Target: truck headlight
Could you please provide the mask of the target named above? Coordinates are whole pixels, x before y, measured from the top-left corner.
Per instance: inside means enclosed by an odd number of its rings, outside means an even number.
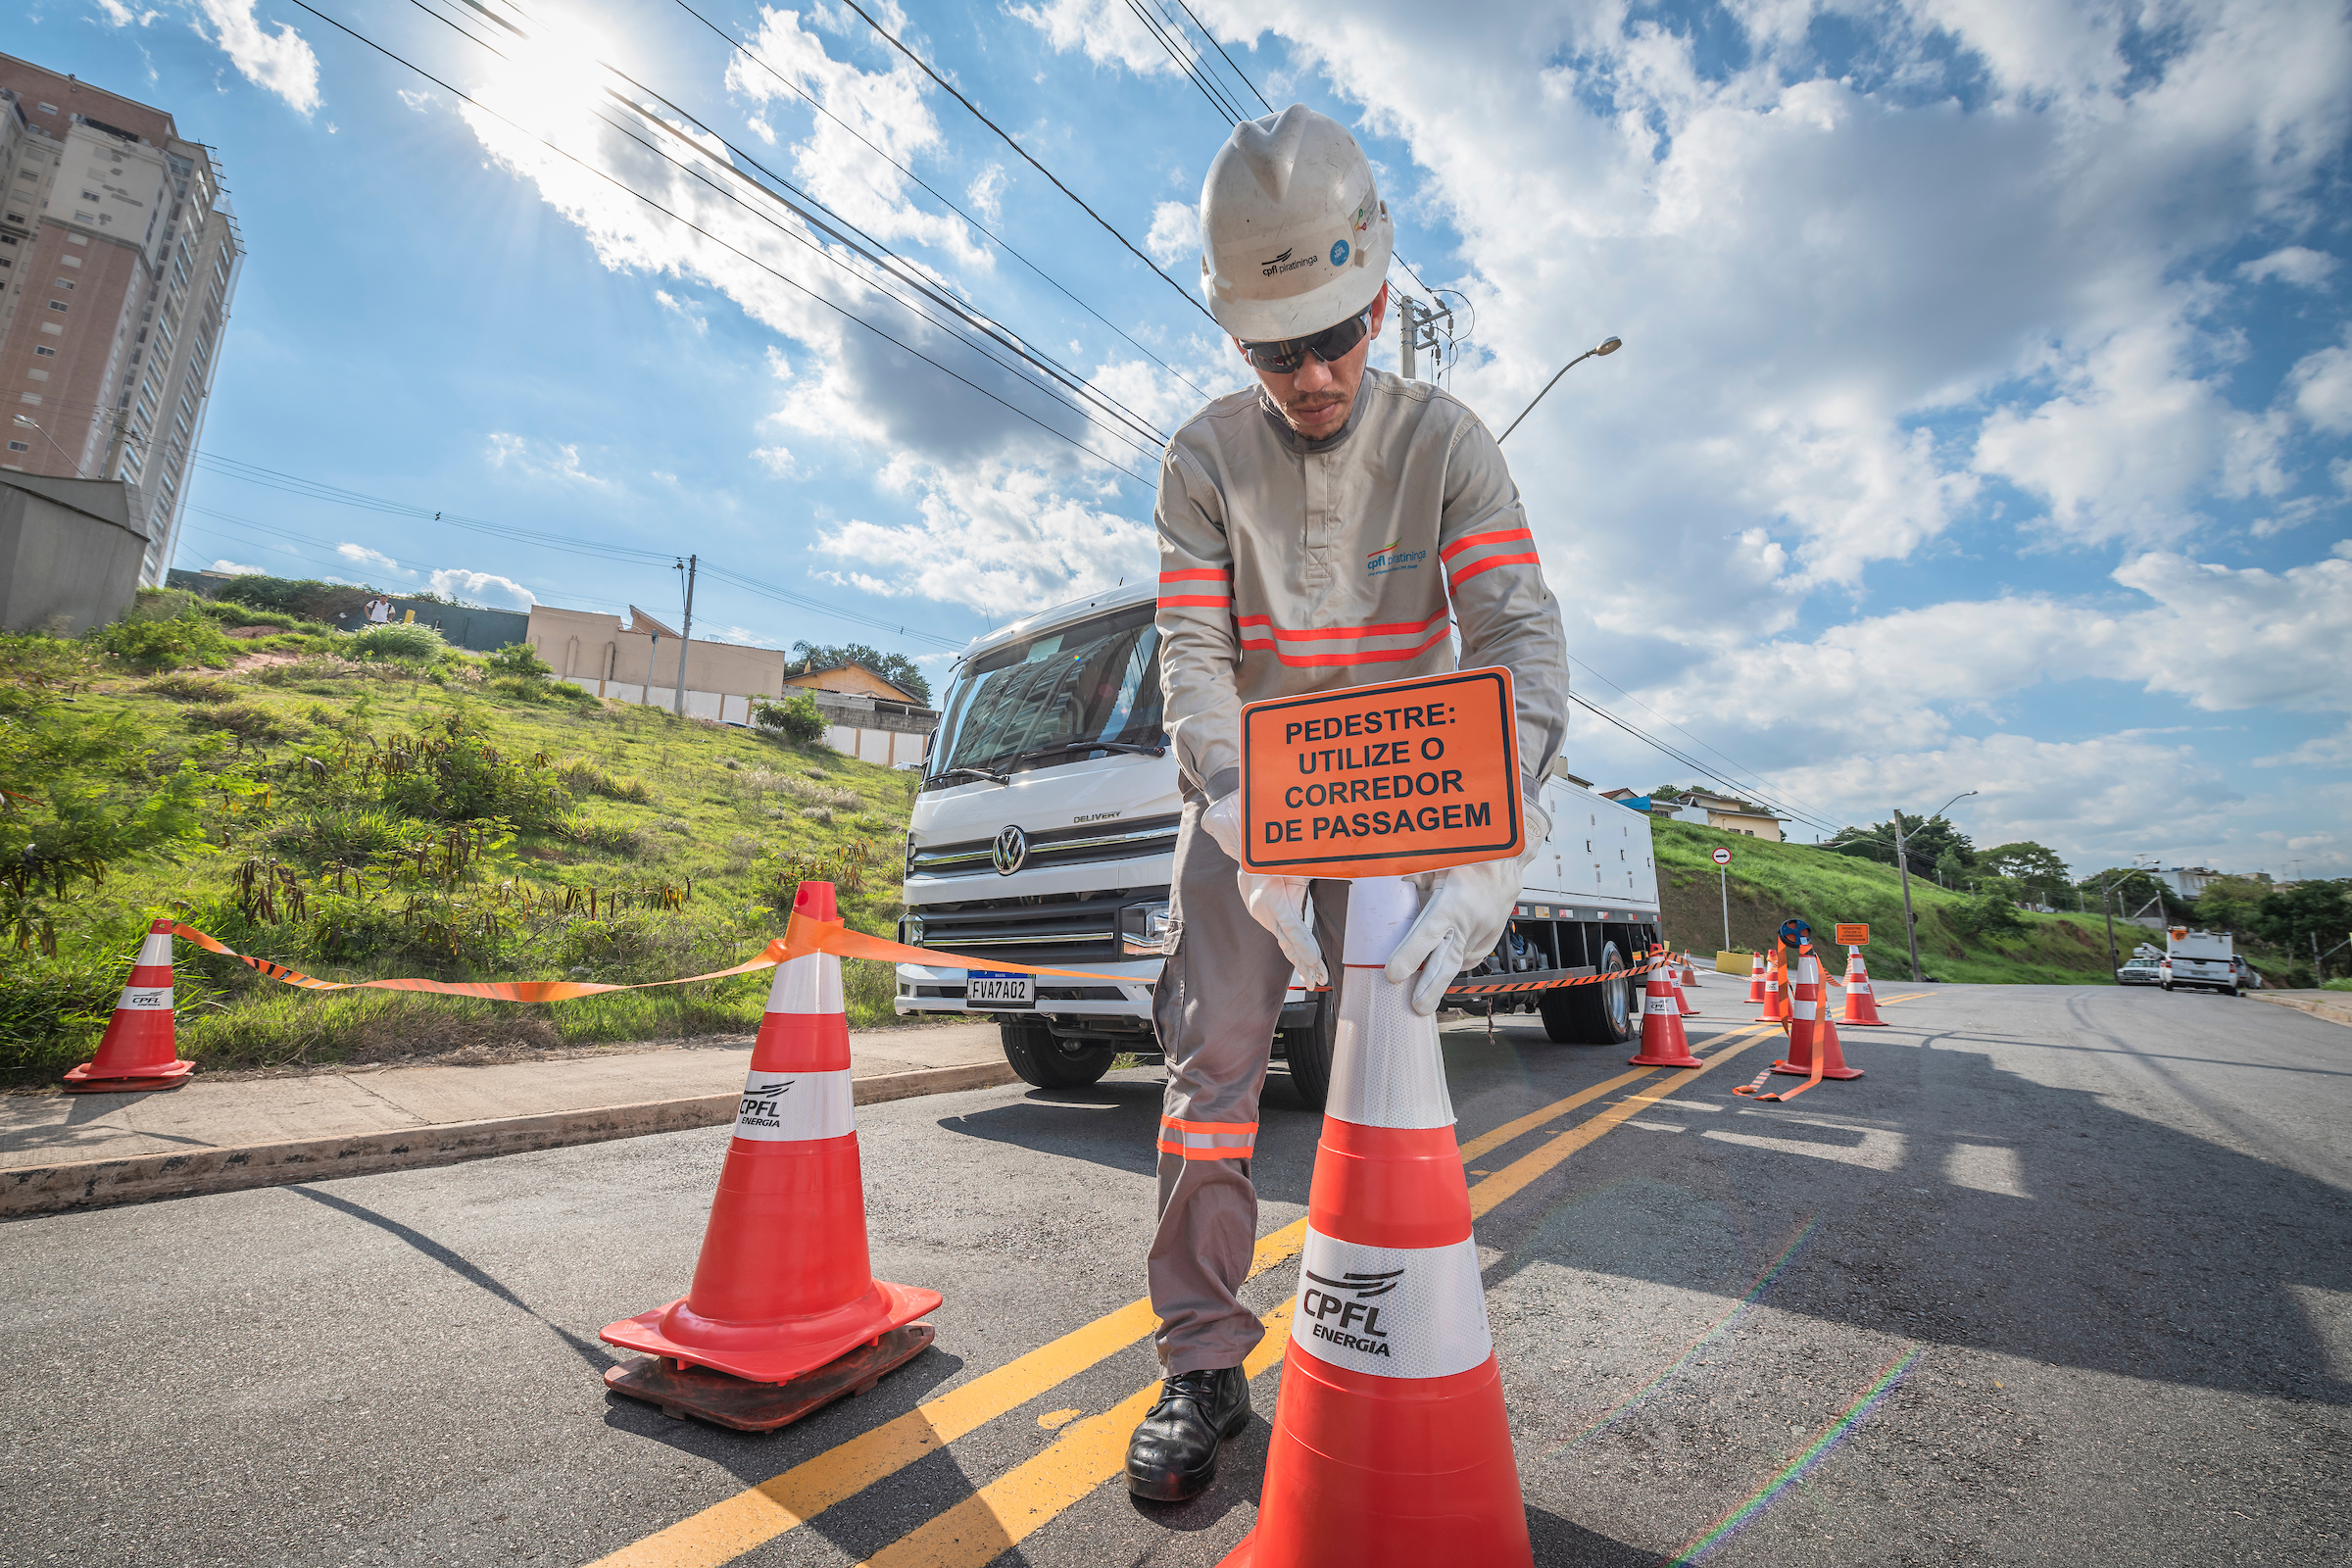
[[[1161,956],[1165,954],[1170,922],[1170,904],[1163,901],[1123,906],[1119,916],[1122,956],[1132,957]]]
[[[921,947],[925,932],[924,916],[918,911],[910,910],[902,917],[900,924],[900,940],[903,945],[912,947]]]

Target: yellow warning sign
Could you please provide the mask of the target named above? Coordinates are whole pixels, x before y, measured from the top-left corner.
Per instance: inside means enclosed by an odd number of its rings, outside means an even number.
[[[1521,854],[1525,829],[1516,747],[1515,708],[1509,671],[1495,667],[1253,703],[1242,714],[1242,793],[1247,867],[1262,873],[1341,879],[1404,874]]]

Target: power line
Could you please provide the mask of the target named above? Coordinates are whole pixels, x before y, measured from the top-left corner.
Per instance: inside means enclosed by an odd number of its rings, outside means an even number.
[[[877,33],[912,63],[1042,174],[1156,275],[1161,276],[1165,282],[1213,324],[1215,318],[1196,295],[1161,269],[1033,156],[1021,144],[994,122],[967,98],[858,4],[858,0],[842,0]]]
[[[1084,396],[1145,436],[1149,445],[1137,443],[1132,435],[1123,437],[1139,456],[1151,459],[1167,438],[1147,420],[1092,388],[1065,368],[1029,350],[953,298],[926,283],[915,270],[882,243],[828,209],[814,197],[768,170],[747,151],[725,139],[696,116],[608,63],[599,61],[600,67],[710,134],[732,157],[751,165],[818,210],[812,212],[746,175],[740,168],[726,167],[726,172],[837,242],[885,274],[889,281],[862,276],[840,258],[798,231],[761,213],[760,217],[785,236],[806,247],[831,265],[850,273],[930,324],[956,336],[955,328],[891,290],[888,281],[912,286],[918,293],[1079,395]],[[752,211],[735,192],[716,183],[700,168],[672,157],[628,128],[600,114],[599,119],[628,138],[747,211]],[[679,139],[707,160],[708,152],[643,107],[608,86],[605,93],[634,114]],[[984,359],[1019,378],[1019,370],[976,344],[964,344]],[[512,59],[492,44],[459,28],[460,33],[504,62]],[[1052,394],[1085,416],[1074,398],[1060,391]],[[447,22],[420,0],[411,2],[434,20]],[[492,20],[521,36],[512,24],[492,15]]]
[[[972,227],[978,229],[1043,280],[1204,399],[1210,395],[1157,354],[1126,332],[1038,266],[997,232],[966,212],[784,74],[780,73],[747,43],[710,20],[684,0],[675,0],[679,7],[828,120],[832,121]]]
[[[758,268],[833,313],[1010,411],[1015,416],[1150,488],[1151,482],[997,394],[767,264],[582,159],[519,125],[502,114],[302,0],[290,0],[294,5],[452,95],[489,115],[620,191]]]
[[[1210,43],[1233,73],[1259,102],[1269,115],[1275,112],[1270,102],[1226,51],[1221,43],[1194,12],[1186,0],[1176,0],[1179,6],[1194,24]]]
[[[1190,42],[1172,33],[1167,24],[1152,17],[1140,0],[1125,0],[1128,9],[1144,26],[1149,36],[1157,42],[1187,80],[1208,101],[1213,111],[1229,124],[1244,118],[1214,85],[1187,59]]]

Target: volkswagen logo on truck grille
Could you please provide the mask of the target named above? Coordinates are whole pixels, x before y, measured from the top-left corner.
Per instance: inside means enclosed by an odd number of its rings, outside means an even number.
[[[999,874],[1009,875],[1018,871],[1024,863],[1028,853],[1028,840],[1018,825],[1007,825],[1001,830],[994,840],[991,855],[992,863]]]

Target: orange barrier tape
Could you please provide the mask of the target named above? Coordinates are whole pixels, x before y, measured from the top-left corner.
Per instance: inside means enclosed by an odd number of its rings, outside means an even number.
[[[731,977],[776,966],[784,961],[818,953],[889,962],[910,962],[1110,981],[1122,984],[1151,983],[1134,977],[1021,964],[994,958],[974,958],[939,951],[910,947],[858,933],[840,923],[811,920],[796,912],[789,919],[785,938],[771,941],[757,958],[725,969],[666,981],[621,984],[567,981],[507,982],[442,982],[413,977],[342,983],[318,979],[267,959],[240,954],[207,933],[174,921],[171,933],[207,951],[236,959],[267,977],[308,991],[377,989],[468,997],[485,1000],[527,1003],[557,1002],[614,992],[664,987]]]
[[[1477,982],[1449,987],[1447,995],[1483,995],[1512,993],[1598,984],[1614,978],[1638,978],[1656,968],[1672,967],[1671,960],[1650,961],[1645,959],[1611,973],[1573,977],[1567,979],[1518,982]]]

